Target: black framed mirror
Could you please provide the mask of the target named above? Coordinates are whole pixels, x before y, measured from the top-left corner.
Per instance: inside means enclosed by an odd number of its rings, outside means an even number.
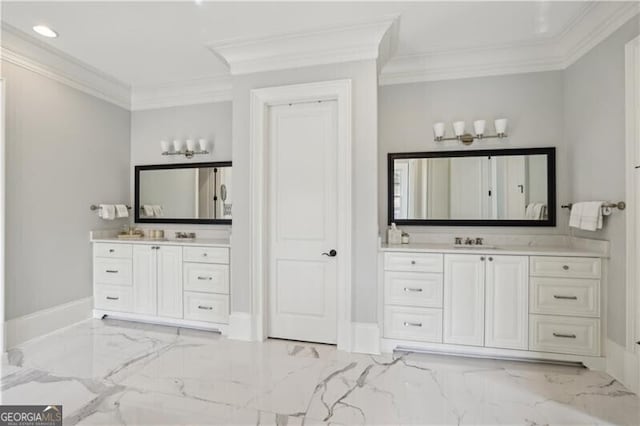
[[[388,153],[388,222],[400,225],[435,226],[520,226],[551,227],[556,226],[556,171],[555,148],[529,148],[521,149],[442,151],[411,153]]]
[[[232,213],[233,195],[231,183],[232,175],[232,162],[208,162],[202,163],[148,165],[135,166],[135,201],[134,206],[136,223],[179,224],[232,224]]]

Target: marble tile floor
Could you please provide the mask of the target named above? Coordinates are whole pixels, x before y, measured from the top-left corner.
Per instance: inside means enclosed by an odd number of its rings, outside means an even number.
[[[259,343],[232,341],[213,333],[111,320],[89,320],[9,351],[2,360],[0,402],[4,404],[63,404],[64,425],[148,425],[263,424],[290,425],[339,424],[346,425],[369,424],[387,425],[396,424],[511,424],[534,425],[559,424],[640,424],[640,399],[604,373],[573,367],[416,354],[403,354],[372,356],[340,352],[331,346],[275,340]]]

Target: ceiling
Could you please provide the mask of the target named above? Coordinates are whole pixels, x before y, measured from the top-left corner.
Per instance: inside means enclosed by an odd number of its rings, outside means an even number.
[[[591,5],[584,2],[554,2],[546,1],[524,2],[304,2],[158,2],[20,2],[2,1],[2,21],[33,36],[31,29],[36,24],[48,25],[59,33],[59,38],[41,40],[133,87],[185,82],[229,74],[227,65],[206,47],[211,44],[230,39],[267,36],[349,24],[382,17],[399,16],[399,29],[395,57],[400,58],[464,48],[478,48],[553,40],[565,32],[588,11]]]

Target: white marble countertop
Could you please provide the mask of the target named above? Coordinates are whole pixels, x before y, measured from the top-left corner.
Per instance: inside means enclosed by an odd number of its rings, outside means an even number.
[[[544,246],[504,246],[502,247],[490,246],[479,248],[455,247],[451,244],[421,243],[397,244],[389,244],[383,243],[380,248],[381,251],[390,252],[414,252],[437,253],[470,254],[517,255],[558,256],[587,257],[603,257],[603,254],[596,251],[589,251],[581,248]]]
[[[152,239],[148,238],[130,239],[120,239],[116,237],[100,237],[96,238],[92,238],[90,242],[97,243],[107,243],[130,244],[155,244],[168,245],[191,246],[225,247],[230,248],[230,241],[227,239],[201,238],[180,240],[176,239]]]

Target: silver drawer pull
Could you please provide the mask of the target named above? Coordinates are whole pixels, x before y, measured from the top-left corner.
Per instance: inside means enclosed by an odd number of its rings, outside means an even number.
[[[415,265],[416,263],[416,261],[415,260],[411,260],[411,265]]]
[[[213,307],[209,306],[206,306],[200,305],[199,304],[198,309],[205,310],[213,310]]]
[[[198,276],[197,279],[200,280],[211,280],[214,278],[210,277],[202,276]]]
[[[406,327],[422,327],[422,323],[406,322],[405,322],[402,324]]]
[[[552,296],[556,299],[571,300],[577,300],[577,296],[569,296],[557,295]]]
[[[562,267],[565,271],[570,269],[571,268],[567,265],[563,265],[563,267]]]
[[[106,299],[109,300],[119,300],[119,297],[116,297],[106,296]]]
[[[553,335],[554,337],[563,338],[568,338],[575,339],[576,337],[576,335],[574,334],[569,334],[555,333],[554,331]]]
[[[406,292],[421,292],[424,290],[421,288],[415,288],[405,287],[404,290]]]
[[[118,273],[118,270],[107,270],[104,272],[109,273]]]

